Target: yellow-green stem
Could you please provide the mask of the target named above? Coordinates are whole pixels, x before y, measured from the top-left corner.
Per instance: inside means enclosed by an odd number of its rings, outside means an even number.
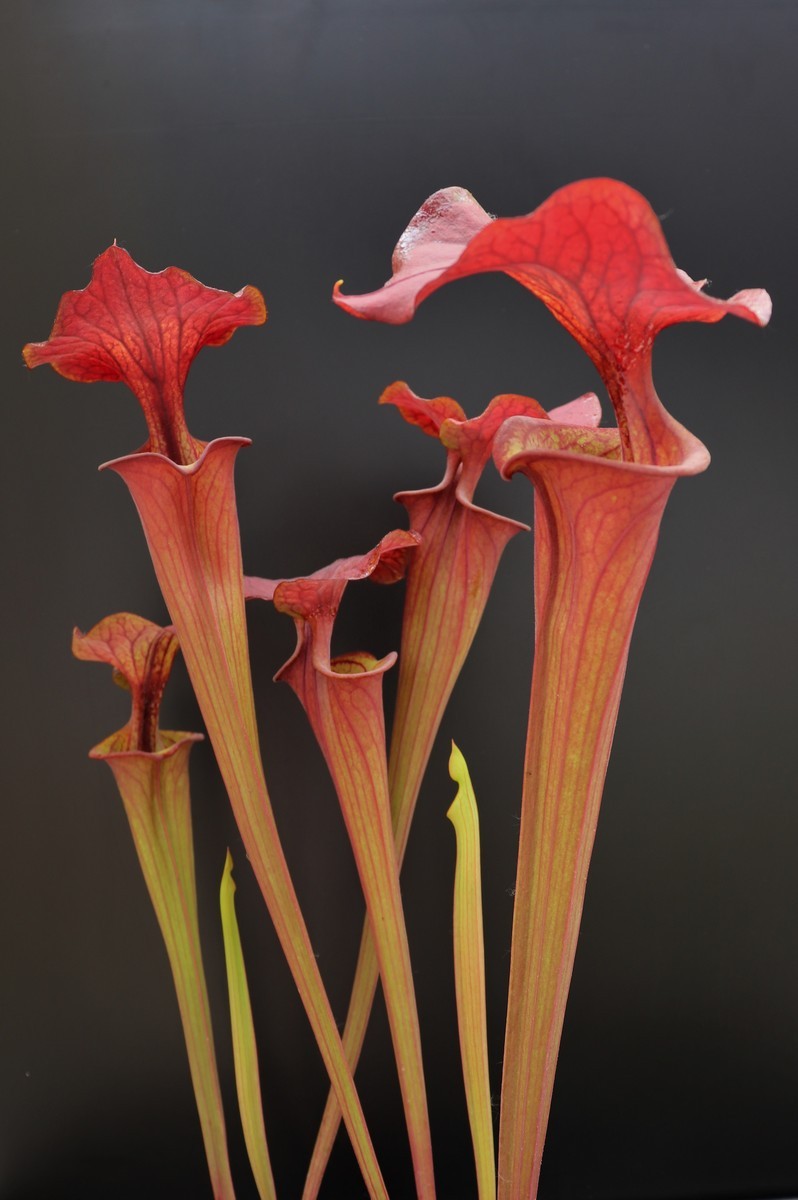
[[[485,971],[479,819],[474,792],[466,762],[458,747],[453,742],[449,765],[450,775],[458,784],[458,792],[447,814],[455,829],[457,845],[454,897],[453,932],[455,979],[461,1057],[477,1178],[479,1200],[496,1200],[496,1172],[488,1056]]]
[[[263,1116],[256,1040],[242,947],[235,910],[235,885],[232,875],[232,859],[228,849],[220,892],[220,905],[226,964],[235,1072],[240,1115],[249,1159],[260,1200],[276,1200],[275,1186],[266,1136]]]

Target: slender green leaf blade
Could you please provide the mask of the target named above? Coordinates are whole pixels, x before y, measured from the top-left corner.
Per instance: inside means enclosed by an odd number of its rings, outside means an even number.
[[[220,892],[220,903],[229,997],[237,1091],[241,1118],[248,1155],[261,1200],[277,1200],[263,1118],[257,1051],[248,986],[239,931],[236,917],[234,897],[236,886],[232,876],[233,861],[228,849]]]
[[[478,1185],[479,1200],[496,1200],[496,1175],[488,1061],[479,823],[475,797],[466,761],[453,741],[448,770],[459,790],[447,814],[455,829],[457,848],[454,895],[454,964],[461,1056]]]

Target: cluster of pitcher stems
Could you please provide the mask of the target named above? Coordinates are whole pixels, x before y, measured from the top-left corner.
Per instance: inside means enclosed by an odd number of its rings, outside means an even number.
[[[663,407],[652,385],[652,347],[658,331],[680,321],[715,322],[729,312],[762,326],[771,313],[767,293],[752,289],[720,302],[674,266],[655,215],[644,199],[624,184],[598,179],[566,186],[526,217],[494,220],[461,188],[438,192],[422,206],[395,248],[392,279],[375,293],[351,297],[335,286],[335,303],[358,317],[400,324],[442,284],[482,271],[502,270],[535,294],[583,347],[603,379],[617,424],[602,428],[599,399],[589,393],[548,413],[532,398],[502,394],[471,420],[452,397],[420,398],[404,383],[392,384],[380,399],[444,446],[444,474],[438,486],[398,494],[409,528],[390,532],[369,553],[341,559],[301,579],[260,579],[243,573],[234,484],[234,464],[246,438],[195,439],[186,425],[182,396],[189,367],[202,346],[225,343],[238,327],[265,321],[263,298],[252,286],[234,294],[205,287],[177,268],[149,274],[115,244],[99,256],[87,288],[64,295],[49,340],[24,348],[29,367],[48,362],[69,379],[122,381],[134,392],[146,417],[149,439],[139,452],[105,464],[125,481],[138,511],[171,623],[165,630],[132,614],[114,614],[74,640],[76,656],[110,664],[132,697],[131,721],[91,752],[112,766],[172,967],[214,1196],[234,1196],[199,939],[188,783],[189,748],[198,735],[159,730],[159,699],[180,646],[242,838],[332,1083],[305,1182],[303,1200],[317,1197],[341,1119],[345,1124],[370,1197],[388,1197],[353,1079],[379,981],[384,992],[419,1199],[433,1200],[435,1184],[419,1025],[399,878],[416,803],[447,704],[482,617],[504,548],[525,526],[474,504],[475,489],[491,458],[506,479],[521,471],[534,486],[535,646],[521,816],[496,1164],[488,1063],[478,818],[465,758],[454,746],[449,770],[459,789],[449,813],[458,838],[454,896],[454,951],[458,1025],[478,1200],[534,1200],[593,841],[632,631],[669,493],[678,478],[705,470],[709,453]],[[277,675],[298,695],[329,768],[361,880],[367,914],[342,1036],[329,1003],[280,841],[261,761],[247,645],[245,600],[261,598],[295,620],[298,648]],[[252,1170],[262,1200],[276,1196],[263,1119],[254,1026],[233,902],[232,863],[227,855],[221,899],[239,1108]],[[381,683],[397,655],[378,660],[363,650],[331,658],[332,627],[346,587],[361,579],[405,585],[396,705],[387,741]]]

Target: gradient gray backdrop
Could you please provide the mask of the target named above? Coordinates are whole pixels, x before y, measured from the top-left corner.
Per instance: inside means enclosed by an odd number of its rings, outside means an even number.
[[[794,3],[428,0],[7,0],[3,8],[3,467],[4,643],[0,1055],[0,1195],[4,1200],[190,1198],[210,1195],[168,970],[109,770],[86,759],[88,748],[126,720],[126,701],[103,671],[70,659],[70,632],[120,608],[165,618],[137,520],[123,484],[96,466],[141,444],[144,422],[124,388],[76,385],[20,366],[20,345],[47,336],[60,293],[87,283],[92,259],[115,238],[150,270],[175,262],[215,287],[260,286],[270,308],[269,324],[199,358],[188,385],[188,422],[197,436],[251,435],[237,471],[246,569],[290,576],[369,547],[404,517],[391,493],[438,481],[441,449],[374,402],[385,384],[403,377],[422,395],[453,394],[475,415],[496,392],[528,392],[550,407],[598,384],[594,369],[539,303],[505,277],[474,278],[440,292],[402,329],[357,323],[328,302],[334,279],[365,291],[385,279],[395,238],[429,192],[459,183],[499,215],[526,213],[566,181],[606,173],[640,188],[661,215],[676,261],[720,296],[757,284],[772,290],[776,316],[767,332],[736,322],[671,329],[659,340],[654,367],[663,400],[713,451],[711,471],[676,486],[639,618],[602,812],[560,1061],[541,1190],[542,1200],[670,1200],[785,1196],[798,1192],[798,974],[795,749],[795,73],[798,9]],[[531,541],[519,536],[508,549],[486,619],[443,726],[410,845],[404,881],[425,1048],[441,1200],[475,1196],[458,1064],[450,958],[453,834],[443,815],[454,791],[446,772],[448,738],[455,736],[470,760],[482,812],[492,1060],[498,1092],[520,778],[531,650]],[[227,843],[238,862],[239,908],[261,1045],[267,1118],[281,1198],[297,1197],[326,1089],[315,1047],[245,860],[208,748],[198,748],[193,779],[201,909],[240,1200],[252,1198],[235,1115],[216,898]],[[269,680],[293,646],[291,622],[262,607],[251,612],[251,639],[267,770],[277,815],[333,1002],[342,1017],[361,919],[356,879],[330,787],[294,696]],[[377,1014],[359,1079],[393,1198],[411,1196],[407,1150],[382,1013]],[[339,649],[397,647],[400,592],[363,586],[346,596]],[[527,481],[504,485],[491,472],[478,499],[522,520],[532,512]],[[166,702],[164,725],[196,729],[199,720],[181,667]],[[335,1154],[326,1198],[362,1194],[348,1146]]]

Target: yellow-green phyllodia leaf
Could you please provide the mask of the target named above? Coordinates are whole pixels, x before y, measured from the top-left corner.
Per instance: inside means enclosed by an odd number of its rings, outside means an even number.
[[[453,741],[448,772],[459,787],[447,816],[455,828],[457,847],[454,895],[454,964],[461,1057],[478,1184],[478,1200],[496,1200],[496,1175],[488,1061],[479,823],[475,797],[466,761]]]
[[[232,876],[233,861],[228,849],[220,892],[220,903],[228,986],[237,1091],[240,1113],[248,1155],[261,1200],[276,1200],[276,1195],[263,1118],[256,1043],[246,974],[240,937],[236,916],[234,897],[236,886]]]

